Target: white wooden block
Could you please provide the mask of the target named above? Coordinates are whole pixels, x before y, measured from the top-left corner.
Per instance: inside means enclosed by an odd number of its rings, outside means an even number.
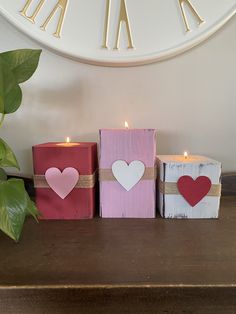
[[[192,207],[179,192],[172,194],[166,193],[160,189],[160,182],[167,186],[168,183],[177,183],[180,177],[187,175],[191,177],[195,180],[201,176],[205,176],[209,178],[212,184],[219,188],[220,188],[221,178],[221,163],[206,157],[200,156],[190,156],[186,159],[182,156],[176,156],[161,155],[157,156],[159,189],[158,190],[158,198],[159,210],[162,217],[167,218],[176,218],[180,219],[187,218],[194,218],[198,219],[205,218],[218,218],[220,203],[220,195],[214,196],[206,196],[196,205]]]

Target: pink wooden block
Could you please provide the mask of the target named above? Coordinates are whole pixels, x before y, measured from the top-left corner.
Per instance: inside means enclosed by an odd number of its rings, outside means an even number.
[[[111,170],[113,163],[118,160],[125,160],[129,165],[132,161],[137,160],[142,161],[147,168],[155,168],[156,164],[156,131],[153,129],[106,129],[100,131],[100,170]],[[118,181],[114,180],[110,181],[100,180],[100,213],[102,217],[107,218],[155,218],[156,214],[156,198],[155,194],[156,184],[155,178],[145,180],[141,180],[128,192],[122,187]]]

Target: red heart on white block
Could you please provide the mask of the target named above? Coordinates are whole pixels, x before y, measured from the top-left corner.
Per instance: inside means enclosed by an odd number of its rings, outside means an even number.
[[[50,168],[46,171],[45,176],[47,182],[50,187],[61,199],[65,199],[70,193],[74,188],[79,180],[79,172],[74,168],[69,167],[65,169],[61,172],[58,168],[52,167],[54,168]]]
[[[196,206],[208,193],[210,190],[212,185],[211,181],[208,177],[204,176],[199,176],[195,181],[192,177],[188,176],[183,176],[178,180],[177,184],[179,192],[192,207]]]

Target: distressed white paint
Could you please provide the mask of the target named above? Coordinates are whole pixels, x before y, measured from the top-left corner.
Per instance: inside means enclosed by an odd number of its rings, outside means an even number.
[[[0,0],[0,13],[21,30],[28,35],[48,47],[61,54],[86,62],[94,64],[100,64],[112,66],[124,66],[142,64],[165,59],[187,50],[195,46],[206,39],[226,23],[236,13],[236,0],[190,0],[205,22],[199,26],[196,20],[190,13],[187,6],[185,7],[188,21],[192,31],[187,33],[186,31],[178,0],[126,0],[127,8],[130,21],[130,26],[135,49],[127,49],[126,33],[123,29],[121,36],[121,49],[117,50],[112,49],[115,43],[120,1],[117,0],[111,1],[111,12],[108,45],[111,49],[102,49],[105,16],[106,0],[69,0],[62,33],[60,40],[52,36],[56,28],[58,20],[58,14],[52,20],[48,26],[47,32],[41,31],[40,26],[59,0],[46,0],[45,4],[37,17],[34,25],[18,13],[24,6],[27,0]],[[33,0],[32,5],[29,9],[29,14],[33,12],[39,2],[37,0]]]
[[[221,172],[221,163],[206,157],[196,156],[196,160],[182,161],[180,160],[182,156],[170,156],[158,155],[158,181],[167,182],[172,182],[177,183],[179,178],[185,175],[191,176],[194,180],[200,176],[207,176],[211,180],[212,184],[220,184]],[[182,195],[164,195],[159,192],[159,206],[160,214],[166,218],[193,218],[197,219],[208,218],[218,218],[220,202],[220,197],[214,196],[205,196],[195,207],[191,207],[183,197]]]

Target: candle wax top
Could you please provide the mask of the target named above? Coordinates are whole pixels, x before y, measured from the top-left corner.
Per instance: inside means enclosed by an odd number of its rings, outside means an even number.
[[[56,145],[60,147],[68,147],[81,146],[81,144],[79,143],[67,142],[63,142],[61,143],[57,143]]]
[[[156,131],[156,129],[150,128],[128,128],[122,127],[124,128],[109,128],[111,129],[107,128],[101,129],[99,130],[100,132],[105,131],[115,131],[113,132],[120,131],[145,131],[143,130],[152,131]]]
[[[64,142],[48,142],[50,143],[38,144],[40,145],[35,145],[35,147],[55,148],[56,147],[60,148],[79,147],[91,147],[97,144],[98,143],[92,142],[68,142],[70,143]]]
[[[190,155],[187,157],[186,157],[183,155],[158,155],[157,157],[161,162],[166,163],[197,163],[195,164],[204,163],[215,163],[213,164],[219,163],[220,165],[220,162],[204,156],[194,155]]]

